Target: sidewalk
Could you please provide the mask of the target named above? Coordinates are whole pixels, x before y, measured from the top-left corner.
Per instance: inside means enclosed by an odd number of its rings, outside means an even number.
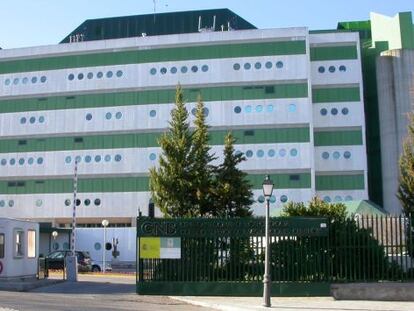
[[[301,311],[305,310],[314,311],[414,311],[414,302],[394,302],[372,301],[337,301],[329,297],[272,297],[272,307],[268,308],[262,307],[262,297],[174,297],[169,297],[174,299],[198,306],[206,307],[217,310],[230,311],[265,310],[290,311]]]

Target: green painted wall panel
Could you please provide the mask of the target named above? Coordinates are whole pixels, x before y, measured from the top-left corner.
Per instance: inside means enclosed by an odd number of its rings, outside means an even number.
[[[66,150],[110,149],[119,148],[137,148],[158,147],[157,140],[162,133],[138,133],[134,134],[102,135],[81,136],[59,137],[51,137],[39,139],[10,139],[0,140],[0,153],[21,152],[51,151]],[[309,127],[297,127],[299,128],[261,129],[237,130],[231,130],[237,140],[236,144],[244,144],[287,143],[292,142],[301,143],[310,141]],[[212,130],[210,133],[210,144],[215,145],[223,145],[225,136],[228,130]],[[82,138],[82,142],[75,142],[75,138]]]
[[[19,60],[0,62],[0,74],[8,73],[25,72],[71,68],[132,64],[156,62],[178,61],[221,58],[249,57],[273,55],[283,55],[306,54],[306,41],[281,41],[277,42],[246,43],[183,47],[156,49],[148,49],[129,51],[83,54]]]
[[[109,192],[136,192],[149,191],[149,177],[122,177],[110,178],[107,177],[103,178],[79,178],[78,183],[78,193]],[[18,180],[19,186],[17,186],[17,181],[0,181],[0,194],[12,194],[69,193],[73,193],[73,179],[48,179],[46,180]],[[270,176],[279,189],[298,188],[310,188],[310,173],[302,173],[300,174],[274,174]],[[248,179],[252,185],[254,189],[261,189],[264,175],[248,175]],[[70,195],[68,198],[71,199]]]
[[[169,103],[175,102],[175,89],[154,90],[135,92],[124,92],[67,96],[55,96],[40,98],[0,100],[0,113],[47,110],[105,107]],[[200,92],[204,101],[217,101],[238,100],[261,99],[284,98],[306,98],[308,95],[308,90],[307,83],[293,83],[289,84],[263,85],[211,87],[192,89],[185,89],[184,96],[187,102],[195,102]]]
[[[358,57],[357,49],[356,44],[352,46],[344,46],[322,47],[314,47],[310,48],[310,55],[311,61],[321,61],[336,60],[340,60],[357,59]]]
[[[364,190],[364,174],[357,174],[355,175],[342,175],[320,176],[316,176],[316,191],[329,190]]]
[[[276,189],[292,189],[307,188],[311,188],[311,177],[310,173],[293,173],[289,174],[271,174],[269,175],[274,183]],[[264,178],[264,174],[260,174],[256,175],[248,175],[249,180],[254,189],[262,189],[262,185]]]
[[[360,101],[360,91],[359,87],[343,87],[339,88],[316,88],[312,89],[312,99],[313,103],[339,102],[354,101]]]
[[[352,131],[332,131],[314,132],[314,142],[315,146],[330,146],[351,145],[362,145],[363,143],[362,130],[354,130]]]

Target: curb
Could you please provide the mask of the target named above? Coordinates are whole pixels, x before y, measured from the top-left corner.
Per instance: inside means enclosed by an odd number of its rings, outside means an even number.
[[[202,302],[193,300],[190,298],[186,298],[174,296],[169,296],[169,298],[170,298],[177,301],[185,302],[185,303],[197,306],[204,307],[217,310],[226,311],[246,311],[247,309],[246,307],[240,307],[217,304],[217,303],[206,302]],[[269,309],[267,308],[258,306],[253,308],[248,308],[248,309],[253,310],[260,310]]]

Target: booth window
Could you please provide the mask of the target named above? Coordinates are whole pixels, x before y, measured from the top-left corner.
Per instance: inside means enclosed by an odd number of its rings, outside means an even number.
[[[24,256],[24,250],[23,246],[24,238],[24,231],[20,230],[15,230],[14,236],[15,244],[15,252],[14,256],[16,257],[20,257]]]
[[[27,253],[28,258],[35,258],[36,256],[36,231],[34,230],[28,230],[28,238]]]
[[[5,247],[4,242],[5,244],[4,234],[0,234],[0,258],[4,258],[4,249]]]

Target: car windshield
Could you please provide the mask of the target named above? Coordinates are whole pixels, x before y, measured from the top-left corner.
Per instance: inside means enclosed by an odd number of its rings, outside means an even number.
[[[53,252],[48,255],[49,258],[55,259],[59,259],[64,257],[64,253],[60,251],[56,251],[58,252]]]

